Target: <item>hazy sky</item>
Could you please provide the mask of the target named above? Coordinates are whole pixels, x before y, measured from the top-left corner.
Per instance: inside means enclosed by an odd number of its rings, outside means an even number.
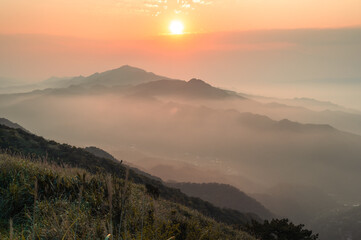
[[[179,19],[184,22],[186,31],[195,33],[206,32],[231,31],[261,29],[330,28],[361,25],[361,0],[267,0],[141,0],[34,0],[30,1],[18,0],[0,0],[0,32],[4,34],[24,33],[31,34],[49,34],[108,39],[120,39],[132,36],[144,37],[168,33],[169,22],[173,19]]]
[[[225,0],[182,0],[34,0],[30,1],[18,0],[0,0],[0,77],[19,79],[26,81],[39,81],[52,76],[63,76],[86,75],[128,64],[171,77],[185,79],[199,77],[215,85],[245,92],[288,97],[314,97],[359,107],[361,100],[359,93],[361,89],[361,0]],[[175,19],[183,21],[185,34],[176,36],[170,35],[169,23]]]

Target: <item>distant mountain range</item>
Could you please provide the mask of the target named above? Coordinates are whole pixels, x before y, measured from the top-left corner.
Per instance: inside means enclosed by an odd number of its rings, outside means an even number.
[[[159,97],[163,96],[174,97],[178,97],[194,99],[215,99],[215,100],[231,98],[244,99],[244,98],[234,93],[217,88],[213,87],[210,85],[199,79],[192,79],[187,82],[179,80],[161,80],[144,83],[136,86],[129,90],[130,94],[138,96],[148,96]]]
[[[109,87],[118,86],[135,85],[147,82],[167,79],[170,80],[170,78],[159,76],[153,73],[144,71],[144,70],[126,65],[122,66],[122,67],[100,73],[95,73],[89,76],[85,77],[81,76],[69,78],[57,78],[53,77],[40,83],[40,84],[49,88],[65,88],[74,85],[79,85],[84,87],[97,86],[97,85]]]
[[[245,111],[268,116],[276,120],[288,119],[294,121],[305,123],[324,124],[328,124],[342,130],[361,135],[361,112],[356,110],[349,109],[329,102],[306,98],[285,99],[269,98],[237,93],[213,87],[201,80],[195,79],[188,81],[176,80],[165,77],[133,67],[126,65],[119,68],[99,73],[95,73],[87,77],[80,76],[71,78],[51,78],[38,84],[38,88],[53,88],[58,90],[49,91],[53,94],[75,94],[112,92],[116,94],[120,92],[139,97],[172,97],[183,98],[184,101],[205,100],[230,100],[222,105],[212,103],[218,108],[228,109],[233,108],[241,111]],[[248,100],[240,104],[237,100],[247,99]]]
[[[230,184],[247,193],[260,193],[253,196],[274,214],[312,221],[318,215],[331,210],[335,207],[352,202],[361,202],[361,193],[354,188],[355,184],[361,181],[360,173],[361,137],[361,115],[334,105],[307,99],[296,99],[289,102],[265,101],[249,96],[242,96],[234,92],[214,87],[202,80],[194,79],[188,81],[174,80],[128,66],[106,72],[94,74],[90,76],[65,79],[53,79],[51,84],[62,84],[69,87],[51,88],[18,94],[0,94],[0,111],[4,117],[23,123],[33,131],[49,138],[81,146],[97,146],[102,149],[107,149],[116,158],[133,164],[143,171],[165,180],[184,182],[191,177],[191,182],[218,182]],[[283,184],[291,186],[282,192],[293,194],[289,199],[279,192],[268,190]],[[310,205],[321,206],[322,202],[327,203],[320,213]],[[311,109],[306,108],[313,104],[318,106]],[[206,177],[205,172],[213,173]],[[292,187],[300,191],[291,191]],[[274,204],[278,199],[281,204]]]
[[[40,90],[62,88],[67,88],[73,86],[80,86],[84,87],[101,86],[111,87],[116,86],[123,86],[134,85],[146,82],[161,80],[166,79],[171,79],[166,77],[160,76],[150,72],[147,72],[139,68],[132,67],[125,64],[124,66],[111,70],[100,73],[95,73],[87,77],[83,76],[69,77],[52,77],[43,81],[35,83],[22,85],[19,83],[15,85],[10,83],[12,82],[7,79],[0,80],[7,84],[7,87],[3,89],[0,87],[0,94],[13,93],[22,93],[36,90]]]
[[[129,66],[122,67],[102,73],[97,73],[85,78],[74,78],[71,87],[66,88],[50,89],[21,94],[0,95],[0,109],[3,114],[17,120],[27,121],[27,125],[38,132],[63,141],[72,141],[76,144],[102,146],[107,145],[112,149],[131,143],[137,146],[141,151],[171,159],[175,158],[193,162],[199,157],[200,166],[219,159],[226,165],[230,166],[246,178],[251,179],[254,171],[261,175],[258,181],[267,183],[272,179],[284,178],[281,181],[288,181],[288,177],[283,178],[288,172],[298,170],[295,175],[299,184],[314,182],[323,186],[334,194],[333,186],[340,186],[350,180],[349,171],[353,173],[360,154],[360,137],[341,132],[324,122],[317,124],[306,124],[285,119],[275,120],[267,116],[277,113],[279,109],[239,96],[233,92],[213,87],[201,80],[193,79],[189,81],[172,80]],[[332,183],[317,173],[326,169],[332,172],[338,170],[339,181]],[[306,170],[310,164],[316,166],[307,172],[313,177],[304,179],[302,169]],[[293,114],[295,108],[281,106],[282,112]],[[273,167],[266,170],[258,167],[271,163]],[[291,158],[293,164],[286,164]],[[343,159],[342,164],[338,159]],[[262,151],[258,150],[261,145]]]

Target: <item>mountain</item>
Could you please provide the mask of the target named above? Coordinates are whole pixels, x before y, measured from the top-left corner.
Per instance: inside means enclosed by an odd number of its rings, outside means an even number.
[[[24,130],[22,131],[30,132],[28,131],[24,128],[18,124],[16,123],[11,122],[11,121],[5,118],[0,118],[0,124],[6,126],[10,128],[19,129]]]
[[[198,197],[213,204],[218,207],[234,209],[243,212],[247,212],[247,211],[255,213],[264,219],[270,219],[275,216],[261,204],[257,201],[243,192],[236,188],[230,185],[225,184],[213,183],[189,183],[167,182],[168,186],[179,189],[184,193],[190,196],[194,197]]]
[[[361,193],[354,190],[354,184],[361,181],[360,173],[361,137],[356,135],[341,131],[327,121],[305,122],[300,120],[307,109],[300,107],[264,104],[253,100],[234,97],[231,92],[225,91],[218,95],[219,90],[197,80],[189,82],[166,80],[119,87],[77,85],[60,89],[51,89],[23,94],[0,95],[0,111],[4,116],[26,125],[35,132],[48,138],[78,146],[95,146],[108,151],[116,158],[164,180],[203,182],[217,182],[229,184],[243,190],[249,195],[253,193],[266,194],[266,201],[256,198],[262,204],[276,214],[297,219],[313,220],[319,212],[310,206],[322,207],[322,202],[335,201],[340,205],[352,202],[361,202]],[[296,196],[289,201],[276,192],[267,190],[280,184],[288,184],[292,187],[297,186],[305,186],[317,189],[322,189],[322,193],[317,191],[290,192]],[[202,89],[208,89],[197,97],[193,87],[193,82]],[[323,212],[332,211],[334,204],[324,204]],[[279,199],[283,200],[277,205],[268,204]],[[207,97],[211,88],[212,94]]]
[[[328,124],[340,130],[356,134],[361,135],[361,111],[344,107],[330,102],[323,101],[307,98],[281,99],[255,96],[244,94],[239,95],[244,96],[253,101],[253,105],[250,105],[251,101],[248,102],[248,106],[243,105],[238,107],[237,104],[232,104],[232,108],[239,109],[243,109],[247,108],[249,112],[270,116],[272,119],[279,120],[286,118],[292,121],[297,121],[303,123],[310,123],[319,124],[321,123]],[[258,105],[254,103],[258,101]]]
[[[16,121],[26,118],[26,124],[38,133],[63,142],[69,142],[75,145],[87,146],[91,145],[110,150],[114,157],[131,163],[133,159],[125,159],[121,156],[112,153],[123,147],[130,153],[133,148],[148,155],[168,159],[168,166],[175,162],[189,163],[199,169],[216,170],[228,180],[230,175],[269,187],[274,183],[288,183],[306,185],[316,185],[330,194],[334,194],[343,199],[359,198],[360,194],[345,187],[360,179],[355,169],[359,164],[361,137],[340,131],[326,124],[305,124],[285,119],[277,121],[265,115],[252,113],[246,108],[235,109],[230,103],[250,104],[249,100],[229,100],[206,101],[200,100],[178,101],[175,97],[151,99],[145,98],[134,98],[131,86],[122,91],[90,93],[84,91],[80,94],[76,91],[72,94],[55,94],[51,91],[14,95],[0,96],[0,111]],[[213,180],[231,184],[248,192],[254,192],[235,184],[236,178],[229,182],[218,179]],[[181,82],[181,86],[190,84],[187,82]],[[184,181],[184,179],[171,179],[177,181]],[[147,171],[151,169],[141,169]]]
[[[171,79],[166,77],[160,76],[150,72],[147,72],[139,68],[128,66],[130,65],[125,65],[118,68],[98,73],[98,72],[88,76],[64,77],[51,77],[43,81],[30,84],[23,84],[19,83],[15,84],[12,84],[13,81],[6,79],[0,79],[1,84],[3,81],[5,87],[0,87],[0,94],[9,94],[22,93],[39,90],[54,89],[63,89],[63,91],[68,88],[76,86],[84,88],[99,87],[130,86],[151,81],[154,81],[166,79]]]
[[[119,161],[112,156],[112,155],[105,151],[101,149],[94,146],[90,146],[92,147],[88,147],[84,148],[84,150],[98,157],[107,159],[112,160],[116,162]]]
[[[189,240],[205,238],[211,240],[226,239],[253,240],[255,239],[245,232],[218,222],[201,214],[197,211],[164,199],[157,196],[157,190],[154,186],[131,183],[126,176],[124,180],[116,176],[99,172],[95,174],[86,170],[49,162],[50,159],[38,159],[29,157],[13,156],[8,154],[0,153],[0,209],[1,239],[29,239],[38,236],[44,239],[107,239],[111,237],[115,239],[138,239],[140,235],[143,240],[160,239]]]
[[[35,158],[42,158],[49,163],[53,163],[83,169],[93,174],[97,173],[104,174],[110,174],[120,178],[126,178],[127,172],[127,167],[118,162],[104,158],[100,158],[88,152],[81,148],[77,148],[66,144],[59,144],[53,141],[48,141],[43,138],[26,132],[20,129],[15,129],[0,125],[0,149],[6,149],[14,154],[19,153],[26,156],[31,156]],[[166,186],[161,182],[136,173],[136,172],[129,168],[129,180],[137,184],[150,185],[154,188],[163,199],[173,202],[178,203],[198,211],[206,216],[213,218],[218,221],[228,224],[244,224],[253,219],[259,220],[258,215],[241,213],[235,210],[218,208],[209,203],[197,198],[189,197],[178,190]]]
[[[98,72],[86,77],[81,76],[70,78],[58,78],[54,77],[47,80],[41,83],[41,84],[50,88],[65,88],[74,85],[76,86],[79,85],[83,87],[100,86],[111,87],[116,86],[120,86],[135,85],[146,82],[155,81],[163,79],[170,79],[165,77],[157,75],[153,73],[144,71],[144,70],[126,65],[125,65],[118,68],[99,73]]]
[[[308,109],[314,111],[323,111],[327,110],[334,111],[341,111],[351,113],[361,113],[360,111],[353,109],[347,108],[329,101],[323,101],[316,99],[304,97],[289,98],[287,99],[274,97],[270,97],[260,96],[242,93],[237,93],[241,96],[261,102],[267,104],[275,104],[277,103],[284,106],[293,107],[298,107]]]
[[[84,148],[84,150],[98,157],[103,158],[117,162],[120,162],[109,153],[102,149],[92,146],[90,147],[88,147]],[[147,178],[161,182],[162,182],[162,179],[154,176],[150,174],[140,170],[138,168],[130,166],[129,163],[126,163],[130,169],[131,169],[136,173],[143,176],[147,177]],[[121,163],[123,163],[123,160],[120,160]]]
[[[85,85],[101,85],[106,86],[127,85],[136,85],[141,83],[159,80],[164,79],[170,79],[165,77],[156,75],[156,74],[137,68],[125,65],[117,69],[107,71],[100,73],[96,73],[92,75],[87,77],[80,82],[80,84]]]
[[[216,88],[205,82],[199,79],[192,79],[187,82],[179,80],[161,80],[144,83],[136,86],[129,90],[131,95],[142,96],[151,96],[180,97],[194,99],[203,99],[201,98],[219,100],[230,98],[234,98],[243,99],[245,98],[239,96],[235,93]]]

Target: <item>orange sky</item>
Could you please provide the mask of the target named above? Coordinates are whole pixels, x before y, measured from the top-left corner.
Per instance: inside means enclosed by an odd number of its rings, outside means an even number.
[[[359,92],[361,88],[361,70],[359,66],[361,59],[361,0],[26,0],[0,0],[0,79],[16,79],[26,82],[40,81],[52,76],[67,76],[86,75],[119,67],[126,64],[138,67],[170,77],[182,79],[200,78],[214,85],[240,91],[246,91],[257,94],[271,94],[283,89],[285,94],[301,97],[319,97],[321,92],[313,92],[317,83],[318,89],[324,90],[323,100],[335,100],[348,103],[360,102]],[[169,24],[174,18],[184,22],[186,35],[176,36],[169,35]],[[347,90],[339,91],[341,86],[347,87]]]
[[[171,20],[177,18],[184,22],[187,32],[197,33],[227,31],[236,31],[260,29],[330,28],[361,25],[361,0],[355,0],[240,0],[215,0],[211,1],[203,0],[100,0],[33,0],[29,1],[19,0],[0,0],[0,34],[36,34],[61,35],[103,39],[117,39],[147,37],[168,33],[168,25]]]

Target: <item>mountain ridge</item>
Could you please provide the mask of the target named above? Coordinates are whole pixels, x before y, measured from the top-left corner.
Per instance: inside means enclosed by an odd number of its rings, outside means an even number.
[[[26,132],[30,133],[30,132],[20,125],[9,120],[5,118],[0,118],[0,125],[3,125],[9,127],[9,128],[20,129]]]
[[[225,90],[211,86],[211,85],[199,79],[192,78],[188,81],[178,80],[173,80],[165,79],[143,83],[135,86],[130,89],[131,95],[142,96],[171,96],[188,98],[195,99],[224,99],[231,98],[246,99],[244,98]]]
[[[271,219],[275,216],[260,203],[240,190],[228,184],[212,183],[202,183],[180,182],[167,182],[166,184],[171,187],[180,189],[181,191],[190,196],[197,197],[210,202],[216,206],[229,208],[244,212],[248,211],[253,212],[265,219]]]

